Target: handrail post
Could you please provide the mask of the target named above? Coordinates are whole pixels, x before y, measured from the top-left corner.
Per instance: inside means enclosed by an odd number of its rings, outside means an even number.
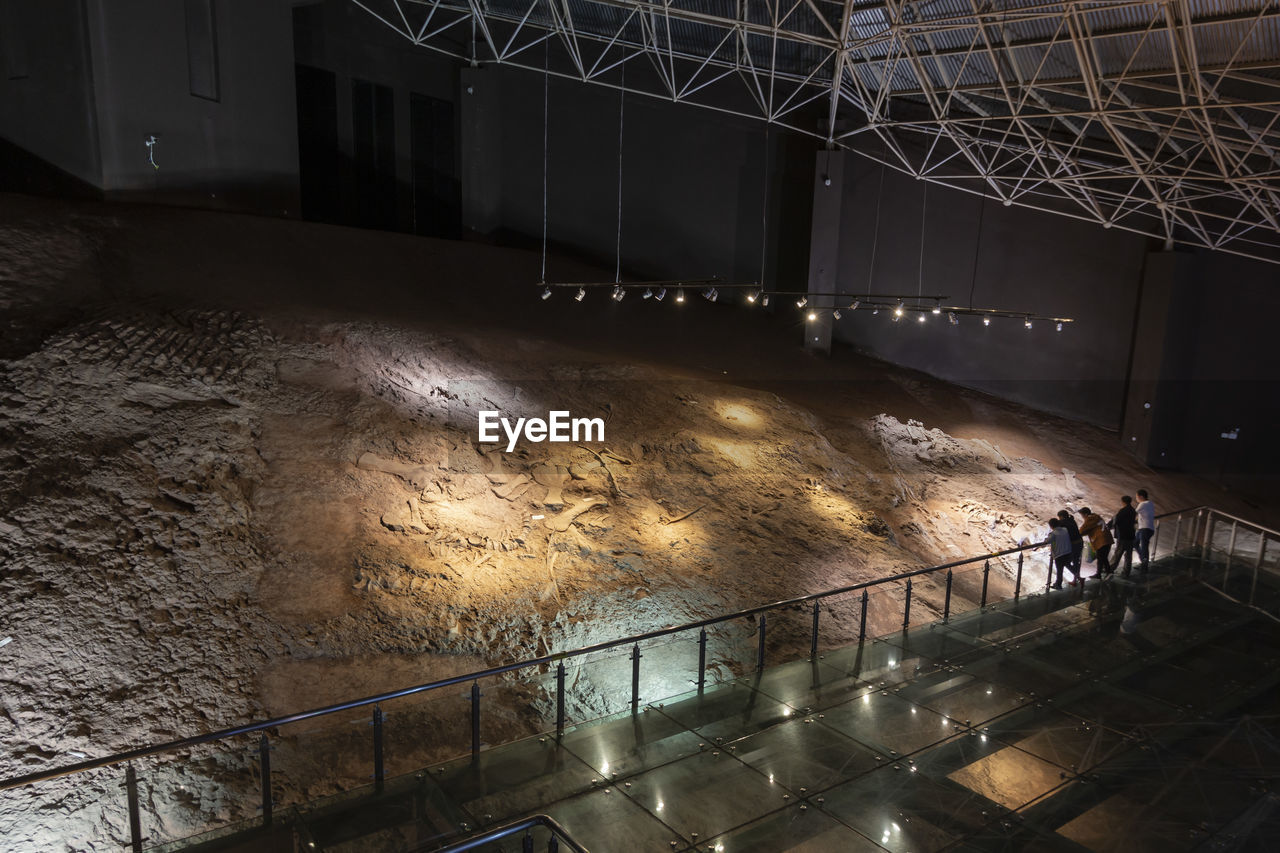
[[[375,705],[372,718],[373,736],[373,747],[374,779],[376,788],[380,791],[385,780],[384,753],[384,716],[379,706]]]
[[[557,666],[556,675],[557,708],[556,735],[558,739],[563,736],[565,727],[565,712],[566,696],[565,691],[566,669],[562,660]]]
[[[533,843],[532,827],[526,831],[522,840],[522,853],[533,853],[534,848]]]
[[[260,737],[259,746],[263,826],[270,826],[272,822],[273,799],[271,781],[270,754],[270,747],[268,735],[264,732]]]
[[[697,688],[700,694],[704,691],[705,685],[706,658],[707,648],[707,633],[705,628],[700,629],[698,644],[699,648],[698,675],[697,680]]]
[[[811,660],[816,660],[818,656],[819,630],[820,608],[820,601],[815,600],[813,607],[811,647]]]
[[[558,853],[560,847],[558,838],[553,831],[548,841],[547,848],[548,853]]]
[[[859,642],[865,641],[866,635],[867,614],[869,602],[869,595],[866,589],[864,589],[861,598],[861,611],[859,635]]]
[[[1254,604],[1256,589],[1260,570],[1264,560],[1265,549],[1269,540],[1265,534],[1259,531],[1259,540],[1258,553],[1254,564],[1252,581],[1249,600],[1250,605]]]
[[[132,764],[126,764],[125,783],[130,831],[130,848],[133,853],[140,853],[143,849],[143,839],[141,833],[141,827],[139,801],[136,772]]]
[[[1019,551],[1018,556],[1016,572],[1014,596],[1015,601],[1019,599],[1022,580],[1024,557],[1024,552]]]
[[[640,675],[640,662],[641,656],[639,644],[634,644],[631,656],[632,666],[632,683],[631,706],[633,714],[637,712],[640,699],[639,693]]]
[[[481,742],[480,737],[480,702],[481,694],[478,680],[474,680],[470,690],[471,712],[471,752],[473,759],[477,758],[480,751]]]
[[[980,608],[985,608],[987,604],[989,578],[990,572],[990,559],[984,561],[982,589],[980,603]]]
[[[1173,547],[1170,556],[1176,558],[1180,547],[1181,541],[1180,531],[1182,520],[1182,516],[1180,513],[1175,520],[1175,526]]]
[[[1232,563],[1232,558],[1237,538],[1238,528],[1238,522],[1233,521],[1228,546],[1223,578],[1222,588],[1225,593],[1229,579],[1229,575]]]
[[[911,578],[907,578],[903,623],[902,627],[905,632],[909,627],[909,618],[913,586]]]
[[[943,621],[949,621],[951,603],[953,580],[953,571],[948,569],[946,580],[946,584],[944,604]]]
[[[766,619],[766,615],[762,613],[759,618],[758,629],[757,669],[757,671],[761,671],[764,669],[765,661]]]

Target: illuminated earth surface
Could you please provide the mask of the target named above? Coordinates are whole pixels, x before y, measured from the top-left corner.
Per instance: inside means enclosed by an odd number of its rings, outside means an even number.
[[[1163,508],[1231,498],[1190,479],[1152,473],[1113,449],[1115,437],[853,356],[817,363],[795,350],[793,330],[734,306],[686,305],[687,317],[638,328],[625,311],[657,317],[653,303],[599,306],[537,300],[530,288],[539,259],[520,252],[291,223],[174,211],[64,206],[0,197],[0,553],[3,776],[8,777],[550,653],[1044,538],[1043,520],[1058,509],[1117,504],[1118,494],[1147,484]],[[184,836],[215,822],[253,817],[256,793],[249,740],[139,763],[150,841]],[[127,837],[119,768],[3,794],[0,845],[9,850],[120,849]],[[367,739],[364,713],[286,735],[275,761],[279,797],[286,803],[363,783],[368,766],[343,756],[344,739]],[[466,750],[466,704],[458,687],[446,697],[387,705],[390,749],[398,773]],[[606,422],[603,442],[521,443],[513,454],[476,443],[480,409],[530,416],[560,409]],[[486,700],[486,740],[536,733],[549,713],[546,683],[509,682]],[[575,670],[571,717],[582,720],[618,709],[624,667]],[[739,671],[752,626],[714,637],[709,671],[719,679]],[[823,629],[829,645],[857,637],[856,609],[834,605]],[[808,624],[801,617],[774,630],[776,648],[801,647]],[[648,695],[671,695],[689,688],[685,671],[645,683]],[[939,611],[937,590],[923,583],[914,620],[927,621]],[[872,614],[872,633],[892,631],[901,611],[889,605]],[[995,564],[995,584],[1008,586],[1013,563]],[[676,646],[647,652],[656,673]]]

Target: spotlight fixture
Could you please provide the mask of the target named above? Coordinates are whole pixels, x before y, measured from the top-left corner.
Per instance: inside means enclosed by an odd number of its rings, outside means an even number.
[[[836,320],[840,320],[842,316],[838,308],[833,311],[833,318]]]
[[[755,304],[757,297],[757,293],[748,293],[746,296],[746,300],[751,304]]]
[[[678,303],[683,303],[685,300],[683,289],[679,288],[676,295],[675,300]]]
[[[541,299],[546,300],[552,296],[552,292],[550,288],[544,286],[544,290],[541,295]]]
[[[803,308],[808,304],[807,296],[803,296],[796,302],[797,308]]]
[[[665,298],[667,291],[665,287],[658,289],[658,292],[654,296],[657,302],[661,302]]]
[[[1063,323],[1059,321],[1056,325],[1056,331],[1061,332],[1063,329]]]
[[[956,316],[953,312],[948,312],[948,320],[951,325],[958,325],[958,320]]]
[[[1033,328],[1033,324],[1031,318],[1026,318],[1024,322],[1024,327],[1029,330]]]
[[[920,323],[924,323],[926,319],[925,314],[922,313],[918,315],[918,322]]]
[[[896,318],[902,317],[904,312],[904,304],[900,301],[894,310],[894,314]]]
[[[621,302],[625,297],[625,289],[620,285],[615,285],[612,296],[615,301]]]
[[[983,325],[986,326],[990,326],[990,317],[988,316],[984,316],[983,319]]]
[[[579,287],[579,288],[574,298],[576,302],[582,302],[586,295],[586,291],[584,287]]]
[[[874,307],[872,312],[873,316],[878,315],[879,311],[879,307]]]
[[[856,299],[850,304],[849,309],[851,311],[855,311],[859,307],[860,301]]]
[[[641,297],[646,300],[652,298],[654,294],[652,288],[646,288]]]
[[[939,315],[941,313],[941,309],[940,302],[936,302],[933,308],[931,313],[935,315]]]
[[[716,288],[712,287],[703,291],[704,298],[711,302],[717,301],[718,295]]]
[[[810,311],[807,316],[808,321],[814,321],[817,319],[817,315],[815,311]]]
[[[761,302],[762,306],[767,307],[769,303],[770,298],[768,294],[763,294],[761,297]]]

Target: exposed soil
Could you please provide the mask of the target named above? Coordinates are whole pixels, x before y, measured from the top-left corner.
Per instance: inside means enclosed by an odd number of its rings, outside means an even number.
[[[1198,480],[1148,471],[1118,451],[1114,436],[850,355],[818,362],[797,351],[786,323],[729,305],[574,304],[565,297],[543,303],[529,287],[538,261],[525,253],[294,223],[188,212],[64,205],[0,196],[0,593],[2,776],[8,777],[605,640],[1044,538],[1042,519],[1062,508],[1118,506],[1117,495],[1145,484],[1163,509],[1207,501],[1258,514]],[[128,832],[115,769],[1,794],[0,838],[9,850],[119,850]],[[150,840],[186,836],[209,822],[251,817],[256,796],[249,743],[139,764]],[[399,770],[465,750],[465,702],[454,693],[389,709]],[[530,416],[558,409],[606,420],[605,442],[523,444],[511,455],[476,442],[479,409]],[[275,763],[284,802],[329,792],[368,775],[358,762],[325,766],[304,749],[287,749]],[[488,699],[487,740],[535,732],[547,710],[544,686],[512,681]],[[582,719],[614,708],[612,673],[575,672],[573,717]],[[366,737],[351,717],[288,736],[333,744]],[[712,674],[729,677],[739,665],[739,638],[725,634],[713,644]],[[823,630],[832,645],[857,635],[853,612],[835,608]],[[803,625],[782,622],[774,643],[802,639]],[[898,610],[877,611],[872,630],[892,630]],[[938,609],[925,584],[918,621]],[[599,276],[561,260],[564,275]],[[648,691],[680,690],[677,677]]]

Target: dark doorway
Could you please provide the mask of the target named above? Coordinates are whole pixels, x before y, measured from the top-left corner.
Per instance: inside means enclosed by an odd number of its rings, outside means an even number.
[[[461,190],[457,172],[454,106],[451,102],[411,93],[410,99],[413,223],[413,232],[421,235],[457,239],[461,233]]]
[[[355,189],[354,225],[391,230],[396,230],[396,192],[393,90],[389,87],[354,78],[352,87]]]
[[[295,74],[297,95],[300,189],[302,217],[308,220],[335,223],[342,222],[339,175],[341,164],[338,141],[336,93],[336,79],[333,72],[302,65],[295,65]]]

